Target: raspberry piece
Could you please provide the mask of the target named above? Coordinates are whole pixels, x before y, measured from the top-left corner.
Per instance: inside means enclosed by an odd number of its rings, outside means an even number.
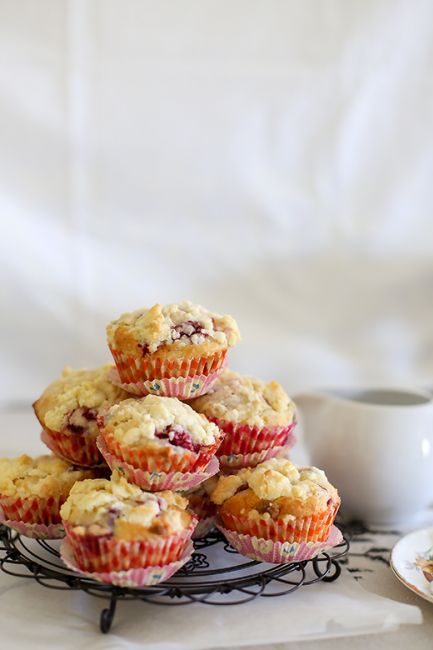
[[[79,435],[84,434],[87,428],[87,423],[92,422],[96,420],[97,415],[95,411],[87,407],[82,407],[71,411],[68,417],[67,422],[66,428],[72,433]]]
[[[178,446],[183,448],[197,453],[200,449],[200,445],[194,444],[191,438],[190,434],[183,430],[179,430],[178,428],[166,427],[168,428],[163,431],[155,434],[156,437],[160,439],[165,439],[174,446]]]
[[[196,451],[198,446],[193,444],[190,435],[185,432],[175,432],[170,442],[174,445],[182,447],[191,451]]]
[[[138,347],[142,349],[141,350],[142,356],[144,356],[148,354],[149,352],[149,347],[147,344],[143,343],[144,344],[138,344]]]
[[[205,338],[209,336],[209,335],[205,330],[202,324],[197,321],[187,321],[172,328],[172,339],[175,340],[182,338],[190,338],[195,335],[199,335]]]

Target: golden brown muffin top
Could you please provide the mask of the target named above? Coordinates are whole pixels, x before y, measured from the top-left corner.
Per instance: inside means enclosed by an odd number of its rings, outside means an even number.
[[[214,418],[258,427],[271,426],[288,426],[293,420],[295,416],[295,406],[282,387],[278,382],[274,381],[266,383],[254,378],[242,375],[226,368],[218,378],[208,393],[191,401],[191,405],[194,409],[210,418]]]
[[[92,470],[79,469],[65,461],[48,454],[33,458],[27,455],[22,455],[16,458],[0,458],[0,495],[25,498],[38,497],[42,498],[67,496],[75,482],[94,477]]]
[[[330,501],[338,501],[339,497],[336,489],[329,483],[324,472],[316,467],[296,467],[290,460],[282,458],[274,458],[258,465],[254,468],[241,469],[236,475],[221,476],[216,487],[211,495],[211,500],[226,510],[238,515],[250,517],[263,516],[264,512],[273,518],[277,514],[290,518],[309,514],[326,509]],[[271,502],[277,505],[273,511],[269,507]]]
[[[68,498],[61,508],[61,516],[64,521],[71,525],[77,534],[112,535],[117,538],[126,540],[161,537],[181,532],[191,524],[192,518],[187,510],[188,500],[173,491],[154,493],[147,492],[135,485],[130,484],[117,472],[113,472],[110,480],[100,479],[83,481],[73,487]]]
[[[121,443],[132,446],[158,442],[158,433],[167,433],[169,440],[173,439],[184,432],[189,436],[193,444],[204,445],[212,445],[220,434],[219,428],[215,424],[210,422],[202,415],[196,412],[187,404],[175,398],[148,395],[142,398],[125,400],[118,404],[111,407],[104,415],[104,429],[111,434]]]
[[[62,372],[62,376],[50,384],[39,399],[33,405],[36,414],[42,426],[57,432],[79,432],[90,429],[96,435],[97,431],[96,418],[99,412],[126,398],[131,396],[110,382],[108,378],[109,371],[114,367],[110,364],[93,369],[77,369],[65,368]]]
[[[107,335],[109,346],[119,350],[136,352],[137,345],[141,348],[143,354],[156,352],[160,347],[171,346],[178,348],[189,346],[201,346],[207,343],[212,343],[222,348],[235,345],[240,339],[238,327],[234,319],[228,315],[219,315],[189,301],[185,301],[178,304],[170,304],[164,305],[156,304],[150,308],[144,308],[124,314],[107,325]]]

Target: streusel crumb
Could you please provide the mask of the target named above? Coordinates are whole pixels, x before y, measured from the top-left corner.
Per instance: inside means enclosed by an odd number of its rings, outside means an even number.
[[[208,393],[191,401],[191,405],[194,409],[208,417],[258,427],[271,426],[288,426],[293,420],[295,416],[295,405],[279,383],[275,381],[265,382],[225,369],[218,378]]]
[[[16,458],[0,458],[0,494],[5,496],[27,498],[36,496],[42,498],[67,496],[73,485],[78,481],[90,478],[94,475],[92,471],[79,469],[64,461],[52,455],[43,455],[33,458],[27,455],[22,455]]]
[[[218,427],[209,421],[202,415],[196,412],[188,405],[175,398],[162,397],[151,395],[138,399],[128,399],[110,408],[104,416],[104,427],[106,431],[112,433],[117,440],[126,445],[139,445],[156,439],[158,433],[169,431],[168,437],[175,438],[176,434],[181,435],[185,432],[189,435],[194,444],[205,445],[213,444],[220,433]]]
[[[143,354],[156,352],[160,347],[174,345],[179,348],[192,345],[199,346],[211,341],[222,348],[235,345],[240,339],[238,327],[234,319],[228,315],[219,315],[189,301],[185,301],[178,304],[155,305],[149,309],[145,308],[124,314],[118,319],[111,322],[107,328],[108,343],[114,348],[122,349],[140,346]]]
[[[67,500],[61,508],[62,519],[74,527],[74,533],[81,534],[111,535],[123,539],[129,539],[170,535],[184,530],[191,522],[191,515],[185,510],[189,503],[185,498],[169,491],[157,493],[146,492],[137,486],[129,484],[118,472],[114,472],[110,480],[99,479],[83,481],[73,487]]]
[[[130,395],[110,382],[107,375],[112,368],[111,363],[95,369],[84,369],[74,370],[70,368],[64,368],[61,377],[50,384],[39,399],[33,405],[37,416],[42,426],[57,432],[97,434],[97,428],[96,419],[100,411],[109,407],[130,396]]]
[[[287,497],[306,501],[309,497],[326,493],[330,495],[336,494],[335,488],[329,483],[324,472],[316,467],[298,468],[289,460],[282,458],[275,458],[264,462],[251,469],[247,468],[241,470],[235,475],[221,476],[217,485],[210,498],[219,506],[236,494],[242,487],[249,487],[259,499],[270,501],[283,497]]]

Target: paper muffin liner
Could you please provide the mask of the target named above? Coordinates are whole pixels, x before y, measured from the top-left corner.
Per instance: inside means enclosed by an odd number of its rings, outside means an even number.
[[[180,558],[177,560],[161,566],[150,566],[143,568],[135,568],[123,571],[90,572],[81,570],[77,564],[74,555],[72,547],[67,537],[62,543],[60,547],[60,556],[65,565],[71,570],[84,576],[103,583],[115,585],[120,587],[133,588],[156,585],[167,580],[185,564],[188,562],[193,551],[193,546],[191,542],[187,545]]]
[[[5,520],[16,522],[20,522],[24,524],[49,526],[61,524],[60,509],[67,497],[59,497],[51,496],[46,498],[36,497],[15,497],[0,495],[0,506]]]
[[[111,470],[117,470],[124,475],[129,482],[135,484],[144,489],[150,491],[172,490],[177,491],[189,490],[197,486],[215,474],[219,471],[219,463],[215,455],[206,467],[200,471],[188,472],[152,472],[139,469],[133,466],[111,453],[108,449],[101,435],[98,439],[99,448]]]
[[[113,368],[108,375],[111,382],[126,391],[137,396],[144,396],[150,394],[169,397],[175,397],[181,400],[191,399],[206,394],[211,388],[220,374],[220,370],[211,373],[207,375],[202,374],[193,376],[166,378],[147,380],[142,380],[134,382],[122,382],[117,369]]]
[[[228,349],[218,350],[208,355],[203,355],[199,357],[186,357],[182,358],[172,357],[164,358],[158,357],[157,353],[134,357],[123,353],[121,351],[110,346],[110,350],[113,356],[121,381],[125,383],[134,383],[157,379],[167,379],[179,377],[193,377],[203,375],[209,375],[221,369],[226,359]]]
[[[202,471],[209,463],[221,443],[223,433],[218,431],[214,444],[202,446],[197,453],[168,443],[164,445],[136,447],[121,444],[112,433],[106,431],[103,422],[103,417],[99,417],[100,435],[104,440],[107,450],[120,459],[136,468],[149,472],[184,472]]]
[[[182,531],[156,541],[151,541],[147,539],[129,541],[105,535],[77,534],[69,522],[63,522],[67,538],[70,544],[74,559],[80,570],[100,573],[126,571],[164,565],[176,562],[181,558],[185,548],[190,540],[197,523],[197,519],[193,518],[191,525]]]
[[[85,468],[96,467],[104,463],[96,444],[96,439],[94,436],[74,435],[67,435],[44,428],[41,433],[41,439],[48,448],[57,456],[76,466]]]
[[[332,526],[325,541],[276,542],[274,541],[240,533],[226,528],[217,522],[217,526],[235,550],[242,555],[246,556],[258,561],[277,564],[298,562],[312,559],[322,552],[330,549],[338,545],[343,541],[343,537],[340,531],[336,526]]]
[[[217,418],[209,417],[208,419],[216,424],[225,434],[223,441],[218,450],[218,456],[227,456],[243,454],[248,454],[266,451],[274,447],[293,446],[295,439],[292,433],[296,424],[296,420],[286,427],[279,426],[261,427],[252,426],[245,424],[237,423]]]
[[[214,517],[209,517],[200,520],[192,536],[193,540],[199,539],[206,536],[215,526],[215,522],[216,518]]]
[[[304,542],[325,542],[328,537],[341,501],[331,503],[327,509],[309,516],[298,517],[290,521],[285,521],[281,519],[253,518],[243,517],[219,510],[219,514],[223,526],[232,531],[249,536],[277,542],[299,543]]]
[[[38,539],[59,539],[65,536],[64,528],[62,523],[49,525],[34,523],[26,523],[22,521],[17,521],[6,519],[1,507],[0,509],[0,523],[8,527],[13,529],[21,535],[31,538]]]
[[[287,457],[290,450],[295,442],[295,439],[293,435],[289,445],[274,447],[270,449],[259,452],[244,454],[225,455],[219,456],[220,465],[223,471],[236,470],[246,467],[254,467],[260,463],[273,458]]]

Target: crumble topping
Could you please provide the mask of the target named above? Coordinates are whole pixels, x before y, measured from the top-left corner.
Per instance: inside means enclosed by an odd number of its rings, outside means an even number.
[[[288,426],[293,420],[295,416],[295,405],[281,386],[276,380],[267,383],[251,377],[244,376],[226,368],[218,378],[208,393],[193,400],[190,404],[194,409],[208,417],[259,427],[270,426]]]
[[[52,455],[47,454],[33,458],[27,455],[22,455],[16,458],[0,458],[0,494],[6,496],[14,496],[23,498],[36,496],[43,498],[51,496],[66,496],[75,483],[84,479],[90,478],[94,475],[92,471],[75,468],[74,466]]]
[[[169,535],[183,530],[191,521],[191,517],[186,511],[189,502],[181,495],[168,491],[153,493],[147,492],[135,485],[130,484],[117,472],[113,472],[110,480],[100,479],[82,481],[74,486],[60,511],[62,518],[74,526],[74,531],[79,534],[89,533],[99,535],[109,534],[124,539],[142,536],[147,533],[153,535]]]
[[[283,497],[287,497],[303,501],[312,497],[326,493],[332,496],[337,494],[335,489],[328,481],[324,472],[316,467],[298,468],[289,460],[284,458],[275,458],[264,462],[251,469],[247,468],[239,471],[236,475],[220,476],[218,483],[211,496],[212,501],[220,505],[236,494],[240,489],[250,488],[259,499],[270,501]]]
[[[39,399],[35,402],[34,407],[37,416],[42,425],[54,431],[75,434],[97,435],[98,431],[96,419],[100,411],[130,396],[126,392],[111,383],[108,379],[108,373],[113,366],[109,364],[93,369],[78,369],[64,368],[61,377],[50,384]]]
[[[107,328],[107,335],[109,344],[116,348],[122,349],[125,343],[129,345],[134,344],[142,349],[142,354],[152,353],[162,346],[174,344],[178,347],[193,345],[201,345],[207,341],[211,341],[222,346],[233,346],[241,339],[236,322],[231,316],[216,314],[199,305],[195,305],[189,301],[184,301],[178,304],[155,305],[149,309],[145,308],[124,314],[118,319],[111,322]]]
[[[188,405],[175,398],[148,395],[139,399],[127,399],[118,404],[111,407],[104,415],[104,427],[106,431],[112,433],[117,440],[126,445],[139,445],[148,442],[166,438],[172,443],[196,451],[195,446],[206,446],[214,443],[220,432],[217,426],[209,421],[202,415],[196,412]]]

